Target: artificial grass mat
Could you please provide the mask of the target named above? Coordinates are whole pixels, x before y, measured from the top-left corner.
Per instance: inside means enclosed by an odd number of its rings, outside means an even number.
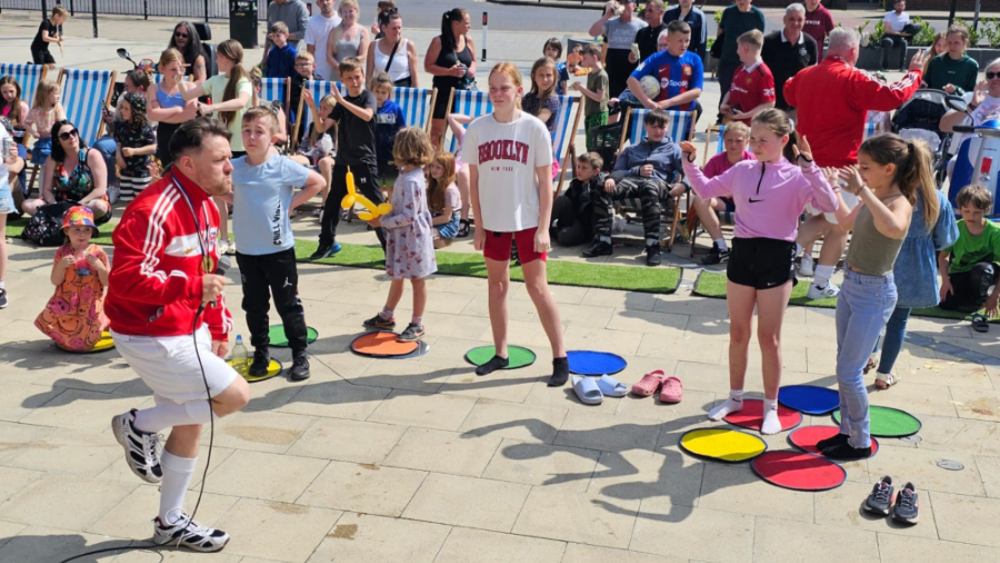
[[[674,267],[661,267],[653,268],[607,265],[551,260],[547,262],[548,283],[552,284],[668,294],[676,292],[682,275],[682,269]],[[336,265],[384,270],[384,254],[380,247],[342,243],[342,250],[335,255],[315,262]],[[487,278],[486,263],[480,253],[436,252],[439,274]],[[307,259],[316,249],[319,244],[315,241],[296,240],[296,259],[301,262],[313,262]],[[17,239],[28,222],[27,216],[7,221],[6,236]],[[117,223],[108,223],[100,227],[100,235],[92,239],[92,243],[108,246],[112,245],[111,234]],[[510,275],[513,280],[524,281],[521,267],[512,265]]]
[[[711,298],[726,299],[727,274],[707,271],[702,270],[696,280],[691,293],[698,295]],[[830,298],[819,300],[811,300],[806,297],[809,285],[806,281],[801,280],[793,289],[789,303],[791,305],[825,308],[836,308],[837,298]],[[913,309],[910,315],[917,316],[962,320],[969,318],[972,314],[944,310],[937,307],[919,309]],[[1000,323],[1000,317],[990,318],[990,323]],[[985,314],[984,310],[979,312]]]

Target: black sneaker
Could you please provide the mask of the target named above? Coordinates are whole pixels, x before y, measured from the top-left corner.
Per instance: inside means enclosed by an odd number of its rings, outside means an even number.
[[[877,514],[881,516],[887,516],[890,511],[893,491],[892,480],[890,476],[884,476],[880,481],[873,486],[872,492],[865,501],[864,510],[870,513]]]
[[[702,258],[701,263],[704,265],[716,265],[728,261],[731,254],[731,249],[721,250],[719,248],[714,242],[713,245],[708,254]]]
[[[582,256],[587,257],[609,256],[613,254],[613,249],[612,245],[599,239],[595,239],[589,246],[582,251]]]
[[[417,340],[425,334],[425,330],[423,324],[418,324],[410,323],[404,331],[398,336],[397,340],[402,342],[415,341]]]
[[[253,359],[248,370],[248,376],[257,377],[261,377],[267,375],[270,364],[270,360],[269,351],[265,348],[259,348],[254,351]]]
[[[382,318],[380,314],[376,314],[375,316],[363,322],[363,326],[367,328],[391,329],[395,327],[395,321],[393,317],[387,320]]]
[[[460,219],[459,226],[456,236],[456,238],[465,238],[469,236],[470,232],[470,225],[469,221],[464,219]]]
[[[892,511],[892,519],[898,522],[910,525],[914,525],[918,523],[918,510],[919,506],[918,495],[913,484],[909,482],[897,493],[895,504]]]
[[[342,248],[339,243],[335,243],[334,245],[330,246],[321,246],[308,258],[311,260],[317,260],[329,257],[339,252]]]
[[[194,521],[187,514],[182,513],[174,524],[168,526],[158,517],[154,519],[154,533],[153,542],[158,545],[172,545],[186,547],[195,551],[207,553],[221,551],[231,538],[225,531],[205,527]]]
[[[310,367],[307,354],[305,350],[299,350],[294,352],[293,353],[293,361],[292,366],[289,372],[289,379],[293,381],[302,381],[308,379],[310,376]]]
[[[653,244],[646,247],[646,252],[647,256],[646,261],[647,266],[659,266],[661,263],[661,249],[659,244]]]
[[[0,309],[6,308],[8,304],[8,298],[7,293],[5,289],[0,289]]]
[[[162,480],[163,474],[159,459],[162,452],[162,438],[159,434],[142,432],[134,428],[133,424],[135,419],[136,408],[126,413],[113,417],[111,426],[114,437],[124,449],[126,460],[133,473],[147,483],[156,484]]]

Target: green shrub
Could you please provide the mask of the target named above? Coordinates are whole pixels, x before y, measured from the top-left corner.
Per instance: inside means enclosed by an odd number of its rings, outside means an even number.
[[[722,19],[722,17],[723,9],[717,9],[714,13],[714,20],[716,24],[720,24]]]
[[[876,45],[880,44],[881,41],[884,36],[884,22],[880,19],[875,25],[870,37],[871,44]]]
[[[1000,21],[995,17],[991,18],[986,18],[980,21],[980,34],[984,37],[991,48],[1000,48]]]
[[[969,36],[969,48],[976,48],[979,44],[981,37],[982,26],[979,30],[975,29],[961,18],[956,18],[954,21],[955,24],[963,25],[968,30]]]
[[[921,17],[917,16],[912,18],[912,24],[920,26],[920,31],[910,39],[909,44],[913,46],[929,46],[933,44],[936,33],[929,23],[923,21]]]

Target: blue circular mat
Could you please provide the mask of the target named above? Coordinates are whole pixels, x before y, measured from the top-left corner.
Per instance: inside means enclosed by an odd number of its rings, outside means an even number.
[[[570,371],[575,374],[596,376],[606,374],[614,374],[620,372],[626,368],[627,364],[626,360],[620,356],[611,353],[580,350],[576,350],[567,352],[569,367]]]
[[[839,408],[839,395],[837,391],[822,387],[811,385],[789,385],[780,388],[778,398],[780,404],[805,414],[814,415],[820,415],[827,414]]]

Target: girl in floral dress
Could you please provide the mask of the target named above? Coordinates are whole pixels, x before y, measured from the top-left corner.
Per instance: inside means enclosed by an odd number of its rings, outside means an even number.
[[[401,168],[392,193],[392,212],[368,222],[374,227],[384,227],[386,231],[386,270],[392,280],[386,304],[381,312],[363,324],[369,328],[393,328],[396,324],[392,313],[403,295],[405,279],[410,279],[413,291],[413,315],[408,327],[397,337],[401,341],[415,341],[425,334],[422,317],[427,301],[427,290],[425,279],[437,270],[433,244],[433,233],[432,218],[427,204],[426,187],[423,168],[432,162],[435,152],[428,136],[423,130],[415,127],[407,127],[397,132],[393,150],[393,159],[396,166]]]

